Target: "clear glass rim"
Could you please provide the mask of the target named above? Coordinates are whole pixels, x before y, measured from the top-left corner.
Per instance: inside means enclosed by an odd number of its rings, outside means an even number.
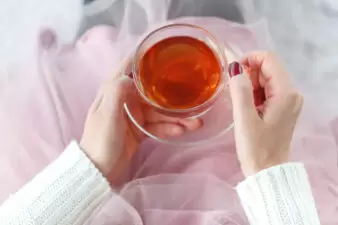
[[[141,124],[139,124],[132,114],[127,104],[128,103],[124,103],[124,109],[127,115],[132,122],[143,134],[152,139],[159,142],[160,143],[173,146],[183,146],[190,147],[195,146],[200,144],[204,144],[210,141],[220,137],[224,135],[231,130],[234,126],[234,122],[232,122],[223,130],[217,134],[208,138],[196,141],[191,141],[183,142],[185,141],[166,140],[155,135],[146,130]]]
[[[162,111],[170,113],[178,113],[176,114],[193,112],[199,109],[208,105],[218,97],[225,87],[228,80],[228,74],[224,71],[226,62],[225,56],[222,47],[221,43],[217,40],[215,36],[205,29],[201,27],[192,24],[184,23],[174,23],[168,25],[162,26],[149,33],[140,43],[136,49],[133,59],[133,64],[132,69],[133,75],[133,79],[138,92],[145,101],[152,106]],[[143,92],[140,86],[141,81],[139,80],[138,71],[139,66],[138,65],[138,61],[140,53],[144,43],[153,35],[158,32],[165,29],[172,28],[175,27],[186,27],[200,30],[201,31],[206,34],[206,35],[215,45],[216,51],[206,43],[216,56],[221,68],[221,75],[225,79],[223,83],[219,86],[213,95],[206,101],[199,105],[186,109],[169,109],[159,105],[155,102],[151,101]]]

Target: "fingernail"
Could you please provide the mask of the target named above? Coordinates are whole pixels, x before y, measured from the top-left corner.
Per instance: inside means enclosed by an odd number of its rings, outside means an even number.
[[[128,75],[127,73],[126,76],[132,79],[133,79],[133,73],[131,71]]]
[[[231,62],[233,63],[229,64],[228,73],[229,71],[230,77],[232,77],[236,76],[242,73],[243,71],[242,66],[237,62]]]
[[[256,107],[262,105],[263,105],[266,100],[266,98],[264,88],[260,88],[254,91],[254,102]]]

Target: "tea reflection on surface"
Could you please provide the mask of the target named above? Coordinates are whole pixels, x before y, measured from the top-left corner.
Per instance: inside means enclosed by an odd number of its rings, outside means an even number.
[[[226,48],[225,43],[219,42],[213,34],[201,27],[192,24],[180,23],[175,23],[160,27],[147,34],[141,39],[135,52],[132,67],[132,77],[140,101],[165,116],[173,117],[174,121],[182,119],[198,117],[203,122],[203,126],[197,130],[187,132],[183,135],[175,137],[160,137],[148,130],[142,123],[142,118],[137,116],[133,111],[131,97],[124,105],[125,110],[131,122],[135,126],[145,135],[150,138],[165,144],[184,146],[189,146],[204,143],[214,138],[220,137],[232,129],[233,125],[232,112],[232,107],[228,85],[229,77],[227,72],[228,68],[228,57],[233,54],[226,54],[232,51]],[[235,58],[230,56],[231,62]]]
[[[189,109],[201,105],[213,96],[219,84],[222,69],[217,57],[207,44],[197,39],[187,36],[175,36],[161,40],[148,49],[141,59],[139,66],[140,67],[139,74],[142,87],[146,96],[157,104],[168,109]]]

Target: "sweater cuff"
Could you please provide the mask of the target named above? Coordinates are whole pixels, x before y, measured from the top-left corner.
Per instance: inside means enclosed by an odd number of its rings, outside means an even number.
[[[303,164],[299,163],[288,163],[269,168],[249,177],[237,186],[237,192],[240,198],[243,207],[249,220],[251,225],[260,224],[258,225],[287,224],[301,224],[318,225],[320,224],[318,216],[307,175]]]
[[[34,221],[37,224],[82,224],[93,211],[101,204],[103,200],[111,196],[112,192],[108,182],[107,181],[80,148],[76,142],[72,142],[60,156],[58,159],[51,164],[21,189],[14,195],[6,201],[0,211],[2,216],[5,215],[5,221],[10,221],[14,224],[29,224]],[[2,212],[3,209],[7,212]]]

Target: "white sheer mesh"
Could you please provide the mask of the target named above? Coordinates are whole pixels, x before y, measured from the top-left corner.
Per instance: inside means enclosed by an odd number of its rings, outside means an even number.
[[[0,38],[10,44],[0,49],[1,62],[0,103],[0,141],[0,181],[1,185],[0,202],[20,187],[46,165],[58,156],[63,149],[71,140],[80,138],[86,113],[100,85],[118,65],[121,58],[133,51],[138,40],[148,31],[159,25],[175,21],[193,23],[210,30],[239,57],[249,51],[273,48],[273,43],[268,31],[268,20],[257,15],[250,1],[221,1],[230,9],[223,15],[218,2],[213,7],[209,1],[130,0],[114,2],[115,6],[104,11],[106,22],[115,27],[102,26],[90,29],[72,45],[73,39],[80,30],[79,24],[82,8],[80,1],[59,1],[50,7],[41,8],[41,17],[36,11],[36,20],[30,20],[29,32],[25,32],[25,21],[7,20],[13,16],[28,18],[31,5],[25,4],[22,9],[17,6],[26,1],[12,0],[0,13],[7,21],[1,20],[0,29],[3,34],[11,33]],[[232,132],[206,145],[184,148],[176,148],[159,144],[150,140],[143,143],[127,173],[120,176],[126,184],[118,189],[119,196],[114,197],[93,215],[87,224],[145,224],[149,225],[166,224],[248,224],[233,187],[243,178],[236,157]],[[303,161],[308,169],[321,219],[323,224],[333,224],[338,207],[337,153],[337,148],[335,140],[338,136],[338,123],[333,120],[338,114],[330,104],[334,102],[333,97],[338,92],[333,87],[337,79],[332,76],[326,76],[327,89],[322,85],[312,92],[317,76],[309,76],[309,80],[296,76],[295,83],[304,90],[306,100],[310,99],[306,106],[293,141],[292,160]],[[310,110],[317,107],[311,99],[321,99],[320,108],[330,109],[317,114]],[[243,22],[239,24],[215,17],[205,12],[213,12],[215,16]],[[335,60],[318,60],[323,68]],[[11,14],[5,11],[11,7],[16,9]],[[321,97],[326,91],[330,94],[326,99]],[[40,4],[42,1],[35,0],[33,4]],[[291,47],[288,54],[293,55]],[[46,15],[51,19],[45,21]],[[82,27],[91,26],[84,23]],[[314,71],[321,70],[317,66]],[[19,51],[25,49],[25,54]]]

